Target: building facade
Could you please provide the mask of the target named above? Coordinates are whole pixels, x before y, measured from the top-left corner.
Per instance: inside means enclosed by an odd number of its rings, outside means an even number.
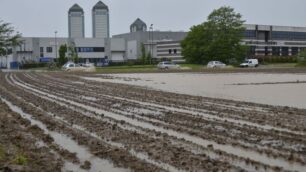
[[[56,55],[56,52],[58,52],[61,45],[73,46],[79,57],[79,61],[82,63],[88,62],[98,64],[104,61],[119,62],[125,61],[125,51],[126,53],[125,44],[125,40],[116,38],[112,39],[108,38],[57,38],[55,41],[55,38],[42,38],[29,37],[25,38],[22,38],[23,43],[21,46],[13,48],[12,58],[8,60],[11,62],[17,62],[21,64],[27,63],[38,62],[42,59],[55,59]]]
[[[85,28],[84,13],[83,9],[77,4],[75,4],[69,9],[68,14],[68,30],[69,38],[84,38],[85,36]]]
[[[250,54],[254,56],[289,56],[296,55],[302,51],[306,48],[306,27],[299,27],[281,26],[259,25],[251,25],[247,24],[249,25],[245,25],[246,30],[244,34],[244,39],[242,43],[246,45],[250,46]]]
[[[109,15],[109,11],[108,6],[107,6],[102,2],[100,1],[93,7],[92,12],[92,22],[93,34],[93,38],[109,38],[110,36]]]

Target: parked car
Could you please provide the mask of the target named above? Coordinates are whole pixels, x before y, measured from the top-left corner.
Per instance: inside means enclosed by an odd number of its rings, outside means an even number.
[[[246,59],[242,64],[241,62],[240,67],[258,67],[259,65],[258,59]]]
[[[180,67],[180,65],[178,65],[172,62],[166,61],[162,62],[160,62],[157,66],[158,69],[179,69]]]
[[[211,61],[207,64],[207,68],[223,68],[227,65],[219,61]]]

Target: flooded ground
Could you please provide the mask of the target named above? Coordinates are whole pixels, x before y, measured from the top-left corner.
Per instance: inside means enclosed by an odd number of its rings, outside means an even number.
[[[250,74],[167,74],[115,75],[98,75],[90,74],[82,75],[58,73],[0,73],[0,98],[8,105],[3,112],[14,111],[15,119],[24,120],[43,133],[35,141],[41,145],[46,145],[51,165],[63,171],[146,171],[150,172],[161,171],[254,171],[272,172],[287,171],[306,171],[306,110],[296,108],[267,105],[201,96],[209,93],[208,89],[220,89],[225,88],[233,91],[232,86],[239,87],[249,87],[279,85],[289,86],[294,85],[303,86],[305,77],[301,75],[291,75],[291,79],[285,80],[290,74],[280,75],[259,74],[254,76]],[[220,80],[226,76],[230,78],[226,81],[218,81],[217,76]],[[11,118],[3,115],[0,122]],[[265,75],[264,79],[257,79],[260,75]],[[192,90],[198,94],[191,94]],[[170,89],[175,85],[179,87]],[[8,130],[14,129],[8,126]],[[24,169],[20,171],[30,171]]]
[[[156,73],[154,74],[122,74],[100,75],[101,77],[96,76],[93,78],[87,77],[86,79],[96,80],[97,81],[118,83],[129,84],[139,86],[143,86],[154,89],[197,96],[202,96],[216,98],[221,98],[233,100],[252,102],[265,104],[287,106],[302,108],[306,108],[306,74],[277,74],[255,73],[234,73],[212,74],[188,73]]]

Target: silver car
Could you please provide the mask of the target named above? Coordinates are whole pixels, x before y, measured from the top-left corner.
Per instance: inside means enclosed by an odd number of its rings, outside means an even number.
[[[223,63],[219,61],[211,61],[207,64],[207,68],[224,68],[226,65]]]
[[[180,67],[180,66],[172,62],[164,61],[165,62],[160,62],[157,66],[158,69],[179,69]]]

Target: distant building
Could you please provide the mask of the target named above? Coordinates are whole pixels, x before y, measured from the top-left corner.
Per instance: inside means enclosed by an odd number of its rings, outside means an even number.
[[[92,12],[93,37],[96,38],[108,38],[110,37],[109,15],[109,11],[108,6],[107,6],[102,2],[100,1],[93,7]]]
[[[68,26],[69,38],[84,38],[85,36],[85,29],[84,16],[84,12],[82,8],[77,4],[75,4],[69,9],[68,14]]]
[[[246,30],[244,36],[243,44],[250,46],[250,54],[253,56],[289,56],[296,55],[300,52],[305,49],[306,45],[306,27],[299,27],[283,26],[261,25],[253,25],[247,24],[245,26]]]
[[[146,23],[141,20],[142,19],[137,18],[135,22],[131,24],[130,28],[130,32],[136,32],[140,31],[145,32],[147,31],[147,27]]]

